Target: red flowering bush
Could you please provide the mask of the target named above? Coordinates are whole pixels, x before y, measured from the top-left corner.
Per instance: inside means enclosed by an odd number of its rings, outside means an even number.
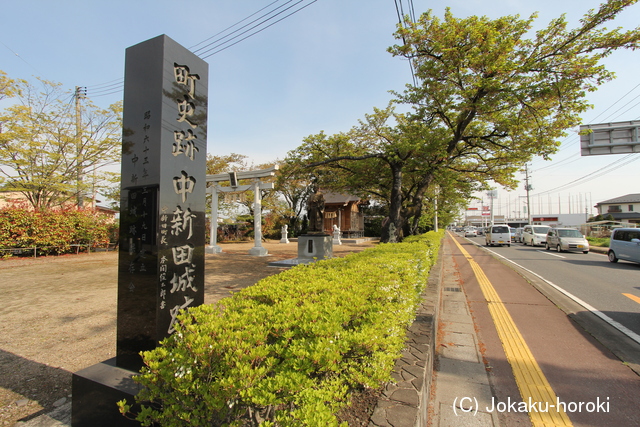
[[[0,209],[0,249],[27,248],[37,247],[39,253],[62,253],[71,252],[73,245],[105,246],[109,244],[111,236],[117,226],[108,216],[89,210],[70,209],[42,211],[31,211],[12,207]]]

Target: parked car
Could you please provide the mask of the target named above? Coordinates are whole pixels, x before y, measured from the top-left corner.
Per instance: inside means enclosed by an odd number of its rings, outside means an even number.
[[[523,234],[522,241],[524,245],[536,246],[537,245],[545,245],[546,241],[546,237],[548,232],[551,227],[547,226],[539,225],[526,225],[523,229]]]
[[[545,246],[548,251],[554,248],[559,252],[568,251],[581,251],[585,254],[589,252],[589,244],[585,237],[578,230],[569,228],[551,228],[548,232],[546,238]]]
[[[522,241],[523,227],[517,227],[516,230],[514,237],[514,241],[518,243],[522,243]]]
[[[474,227],[470,227],[466,229],[464,233],[464,237],[477,237],[477,231]]]
[[[485,242],[487,246],[499,245],[503,245],[510,246],[511,240],[509,226],[505,224],[498,224],[489,227],[485,235]]]
[[[610,262],[615,263],[619,259],[633,262],[640,263],[640,229],[634,228],[619,228],[613,230],[611,235],[608,256]]]

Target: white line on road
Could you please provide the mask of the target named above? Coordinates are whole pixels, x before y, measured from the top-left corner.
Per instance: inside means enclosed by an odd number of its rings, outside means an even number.
[[[561,258],[566,258],[566,257],[556,254],[546,251],[541,250],[537,250],[537,252],[542,253],[548,255],[555,256]]]

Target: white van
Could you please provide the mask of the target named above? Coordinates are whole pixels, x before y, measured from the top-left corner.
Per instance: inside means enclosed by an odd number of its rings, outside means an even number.
[[[640,229],[636,228],[619,228],[612,231],[608,253],[608,258],[610,262],[615,263],[619,259],[633,262],[640,263]]]
[[[510,246],[511,240],[511,236],[509,226],[505,224],[496,224],[489,227],[485,237],[485,241],[487,246],[499,245],[503,245]]]
[[[541,245],[541,246],[546,244],[547,234],[551,227],[542,225],[526,225],[523,229],[522,237],[522,241],[524,245],[530,245],[532,246]]]

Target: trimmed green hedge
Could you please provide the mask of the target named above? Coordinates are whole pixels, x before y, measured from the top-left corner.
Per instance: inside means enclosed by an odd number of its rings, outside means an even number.
[[[335,426],[338,422],[335,413],[348,404],[350,392],[367,387],[377,388],[390,379],[393,368],[403,349],[407,328],[412,322],[431,267],[435,262],[443,233],[432,233],[407,239],[403,243],[383,244],[363,252],[295,268],[262,280],[255,285],[215,304],[197,307],[181,314],[174,334],[163,341],[159,347],[143,354],[145,366],[135,380],[145,386],[135,401],[159,403],[143,406],[136,418],[145,426],[157,422],[164,426],[222,425]],[[124,401],[119,403],[121,412],[128,413],[132,408]]]
[[[116,225],[108,216],[89,210],[68,209],[44,211],[31,211],[13,207],[0,209],[0,249],[24,248],[37,247],[39,253],[63,253],[72,251],[72,244],[103,246],[108,245]]]

